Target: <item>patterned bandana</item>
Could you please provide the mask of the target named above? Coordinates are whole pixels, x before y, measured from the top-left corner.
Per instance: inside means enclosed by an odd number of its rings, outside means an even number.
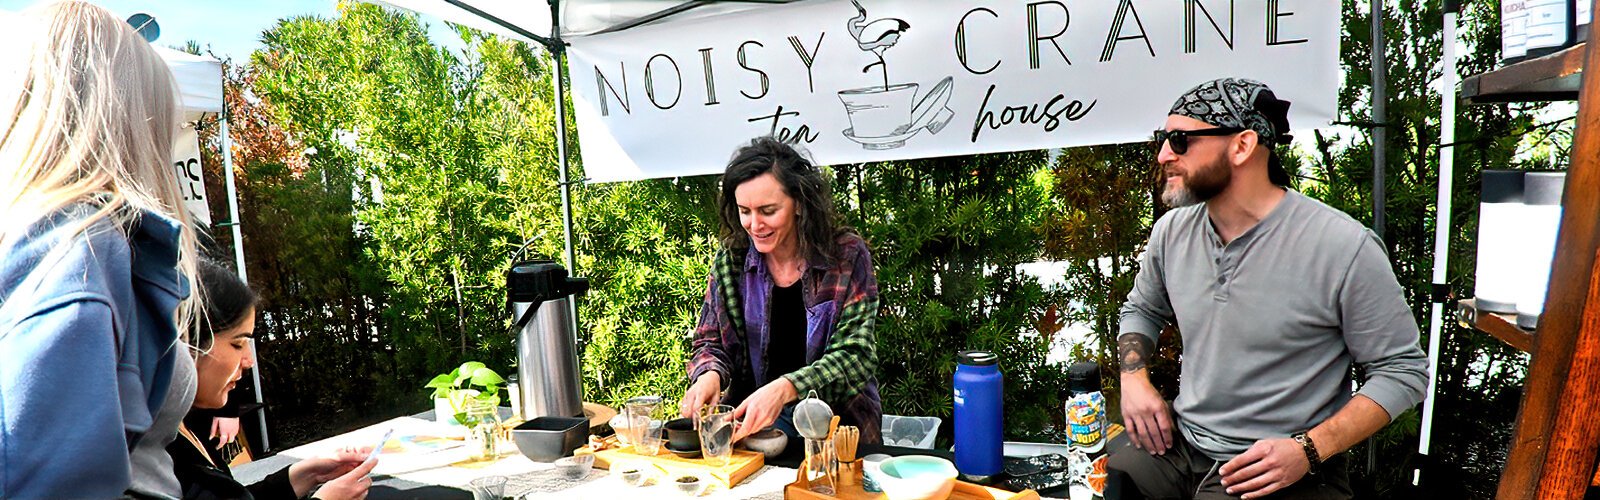
[[[1287,114],[1290,103],[1277,99],[1273,91],[1264,84],[1253,80],[1233,78],[1223,78],[1201,84],[1184,94],[1173,106],[1169,114],[1190,117],[1220,127],[1238,127],[1256,131],[1264,144],[1274,145],[1287,144],[1292,137],[1281,133],[1289,128]]]
[[[1289,129],[1287,113],[1291,103],[1277,98],[1272,90],[1259,81],[1237,78],[1223,78],[1200,84],[1187,92],[1175,102],[1169,114],[1189,117],[1219,127],[1241,128],[1256,131],[1263,145],[1272,146],[1289,144],[1293,137],[1286,133]],[[1272,182],[1281,186],[1287,186],[1289,179],[1274,151],[1271,156],[1269,175]]]

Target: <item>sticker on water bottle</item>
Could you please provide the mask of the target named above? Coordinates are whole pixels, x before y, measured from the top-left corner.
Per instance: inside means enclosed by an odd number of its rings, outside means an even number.
[[[1099,446],[1103,438],[1105,423],[1105,403],[1103,395],[1099,392],[1090,392],[1072,397],[1065,405],[1065,411],[1069,432],[1069,438],[1072,444],[1082,447],[1094,448]]]
[[[964,405],[964,400],[963,391],[958,388],[954,390],[954,403],[957,405]]]

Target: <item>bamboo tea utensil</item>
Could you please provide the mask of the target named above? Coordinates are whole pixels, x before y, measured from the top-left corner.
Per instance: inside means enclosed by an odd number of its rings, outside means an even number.
[[[859,428],[852,426],[842,426],[837,429],[834,439],[835,454],[839,462],[838,471],[840,485],[845,486],[856,484],[856,449],[859,437]]]
[[[838,430],[835,439],[835,445],[840,462],[853,462],[856,458],[856,450],[859,437],[859,429],[854,426],[841,426]]]

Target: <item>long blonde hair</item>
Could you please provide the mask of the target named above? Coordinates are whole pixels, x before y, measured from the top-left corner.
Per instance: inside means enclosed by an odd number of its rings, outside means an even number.
[[[184,207],[171,161],[174,136],[179,125],[179,96],[172,74],[158,54],[131,27],[102,8],[82,1],[63,1],[26,11],[27,20],[9,23],[14,30],[0,58],[18,58],[0,63],[0,215],[0,248],[22,235],[33,222],[76,203],[90,203],[98,208],[89,218],[76,222],[71,234],[79,234],[100,220],[109,220],[125,234],[144,210],[160,214],[182,222],[178,267],[186,277],[196,276],[197,234]],[[178,308],[179,334],[185,339],[200,305],[199,286],[191,286],[191,298]]]

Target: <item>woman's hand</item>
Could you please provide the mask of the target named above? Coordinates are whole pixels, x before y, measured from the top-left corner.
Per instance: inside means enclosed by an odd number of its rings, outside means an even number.
[[[290,482],[297,496],[303,497],[317,486],[339,478],[360,467],[371,450],[370,446],[360,448],[343,448],[330,455],[305,459],[290,466],[289,471]]]
[[[715,371],[708,371],[700,376],[688,390],[680,401],[680,417],[693,417],[698,409],[708,404],[715,404],[721,391],[721,378],[719,373]]]
[[[315,493],[314,498],[322,500],[364,500],[368,493],[372,482],[368,475],[376,465],[378,460],[374,459],[359,463],[357,467],[326,483]]]
[[[210,434],[210,437],[217,439],[217,445],[219,449],[224,446],[233,442],[240,431],[240,419],[227,417],[214,417]]]
[[[787,377],[779,377],[756,391],[734,410],[732,418],[740,423],[735,433],[733,442],[737,442],[746,436],[772,425],[778,418],[786,404],[797,399],[798,393]]]

